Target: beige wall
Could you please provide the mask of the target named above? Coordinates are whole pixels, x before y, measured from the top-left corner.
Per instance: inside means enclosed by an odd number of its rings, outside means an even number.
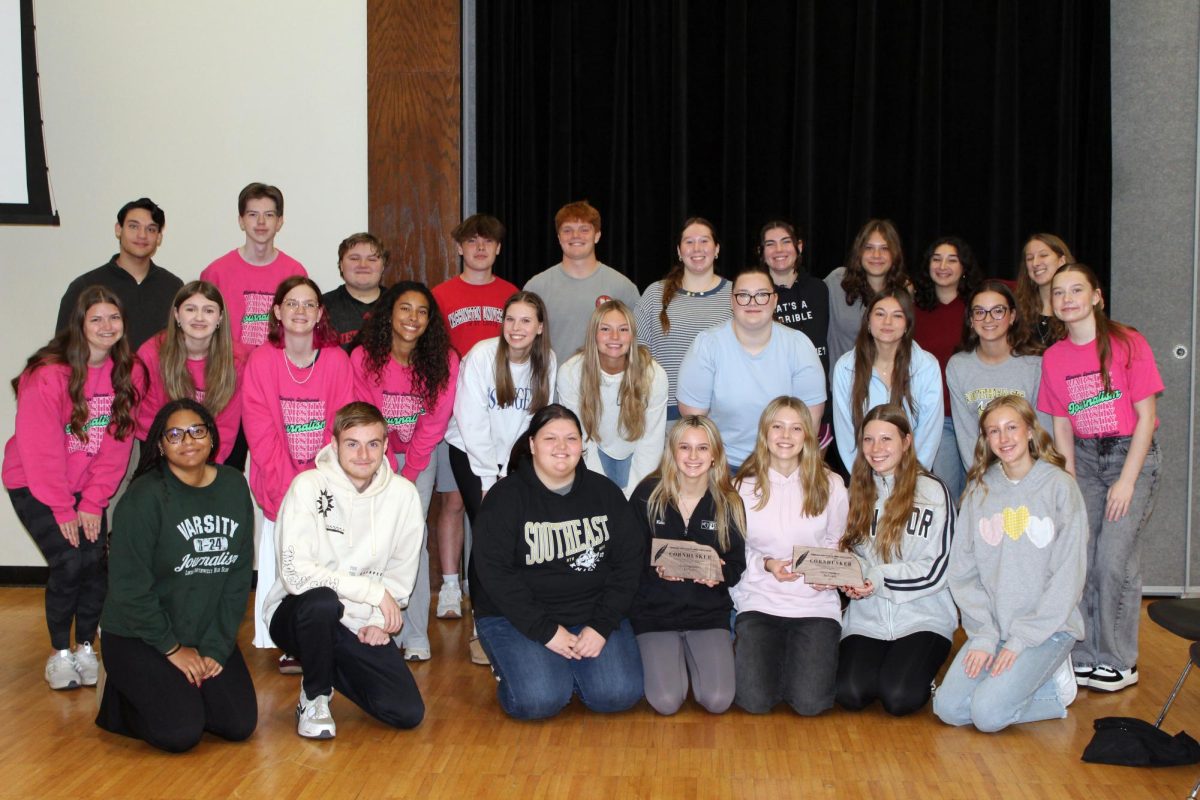
[[[0,226],[1,313],[8,324],[0,355],[0,376],[6,382],[51,334],[62,290],[75,276],[104,262],[115,251],[114,214],[125,201],[147,194],[164,208],[168,221],[157,261],[188,281],[208,263],[243,240],[236,223],[236,194],[249,180],[279,184],[286,197],[285,224],[277,243],[304,263],[323,289],[337,285],[336,246],[344,236],[367,226],[366,2],[271,0],[141,4],[123,0],[36,0],[35,9],[42,106],[51,183],[63,225],[57,228]],[[0,503],[0,567],[44,564],[6,501]],[[15,407],[10,390],[0,391],[0,442],[11,437]]]

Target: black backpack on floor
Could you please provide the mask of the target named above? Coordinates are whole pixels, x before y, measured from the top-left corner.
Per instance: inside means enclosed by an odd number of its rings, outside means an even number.
[[[1200,763],[1200,744],[1183,730],[1173,736],[1143,720],[1127,717],[1105,717],[1094,720],[1095,735],[1085,749],[1082,758],[1084,762],[1125,766],[1174,766]]]

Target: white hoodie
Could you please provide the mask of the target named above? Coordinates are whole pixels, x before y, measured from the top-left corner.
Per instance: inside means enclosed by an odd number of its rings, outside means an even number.
[[[334,589],[345,607],[341,623],[354,632],[367,625],[383,626],[383,615],[379,608],[385,589],[403,608],[413,590],[425,523],[415,485],[393,472],[386,457],[365,489],[359,493],[338,462],[335,441],[322,447],[315,459],[316,468],[300,473],[292,482],[282,502],[275,527],[277,576],[264,603],[263,618],[267,625],[286,594],[298,595],[323,585]]]

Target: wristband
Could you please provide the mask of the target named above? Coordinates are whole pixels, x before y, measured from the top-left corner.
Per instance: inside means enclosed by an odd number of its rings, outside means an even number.
[[[173,655],[182,649],[182,643],[177,643],[174,647],[164,654],[167,658]]]

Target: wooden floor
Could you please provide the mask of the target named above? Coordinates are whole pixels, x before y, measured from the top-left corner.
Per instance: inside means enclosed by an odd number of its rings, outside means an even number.
[[[208,737],[188,755],[168,755],[94,727],[95,690],[52,692],[44,684],[41,673],[47,653],[41,589],[0,588],[5,623],[0,627],[0,720],[0,797],[7,798],[460,798],[659,798],[734,797],[759,798],[1184,798],[1200,773],[1200,766],[1155,770],[1092,766],[1078,760],[1097,716],[1126,715],[1153,720],[1187,657],[1187,646],[1143,617],[1141,685],[1112,696],[1081,691],[1067,719],[1019,726],[991,736],[943,725],[928,710],[897,720],[876,709],[853,714],[836,709],[816,719],[800,719],[787,710],[756,718],[735,709],[715,717],[689,703],[676,717],[660,717],[644,704],[617,716],[591,714],[575,703],[553,721],[522,724],[506,719],[497,706],[490,670],[470,664],[465,653],[469,622],[432,620],[433,660],[412,668],[427,704],[427,718],[415,732],[392,731],[374,722],[342,697],[332,703],[339,737],[325,742],[303,740],[295,734],[293,715],[299,680],[274,670],[275,652],[249,648],[250,626],[243,625],[242,642],[258,691],[259,726],[249,742],[233,745]],[[1164,728],[1200,734],[1200,678],[1192,677],[1173,709]]]

